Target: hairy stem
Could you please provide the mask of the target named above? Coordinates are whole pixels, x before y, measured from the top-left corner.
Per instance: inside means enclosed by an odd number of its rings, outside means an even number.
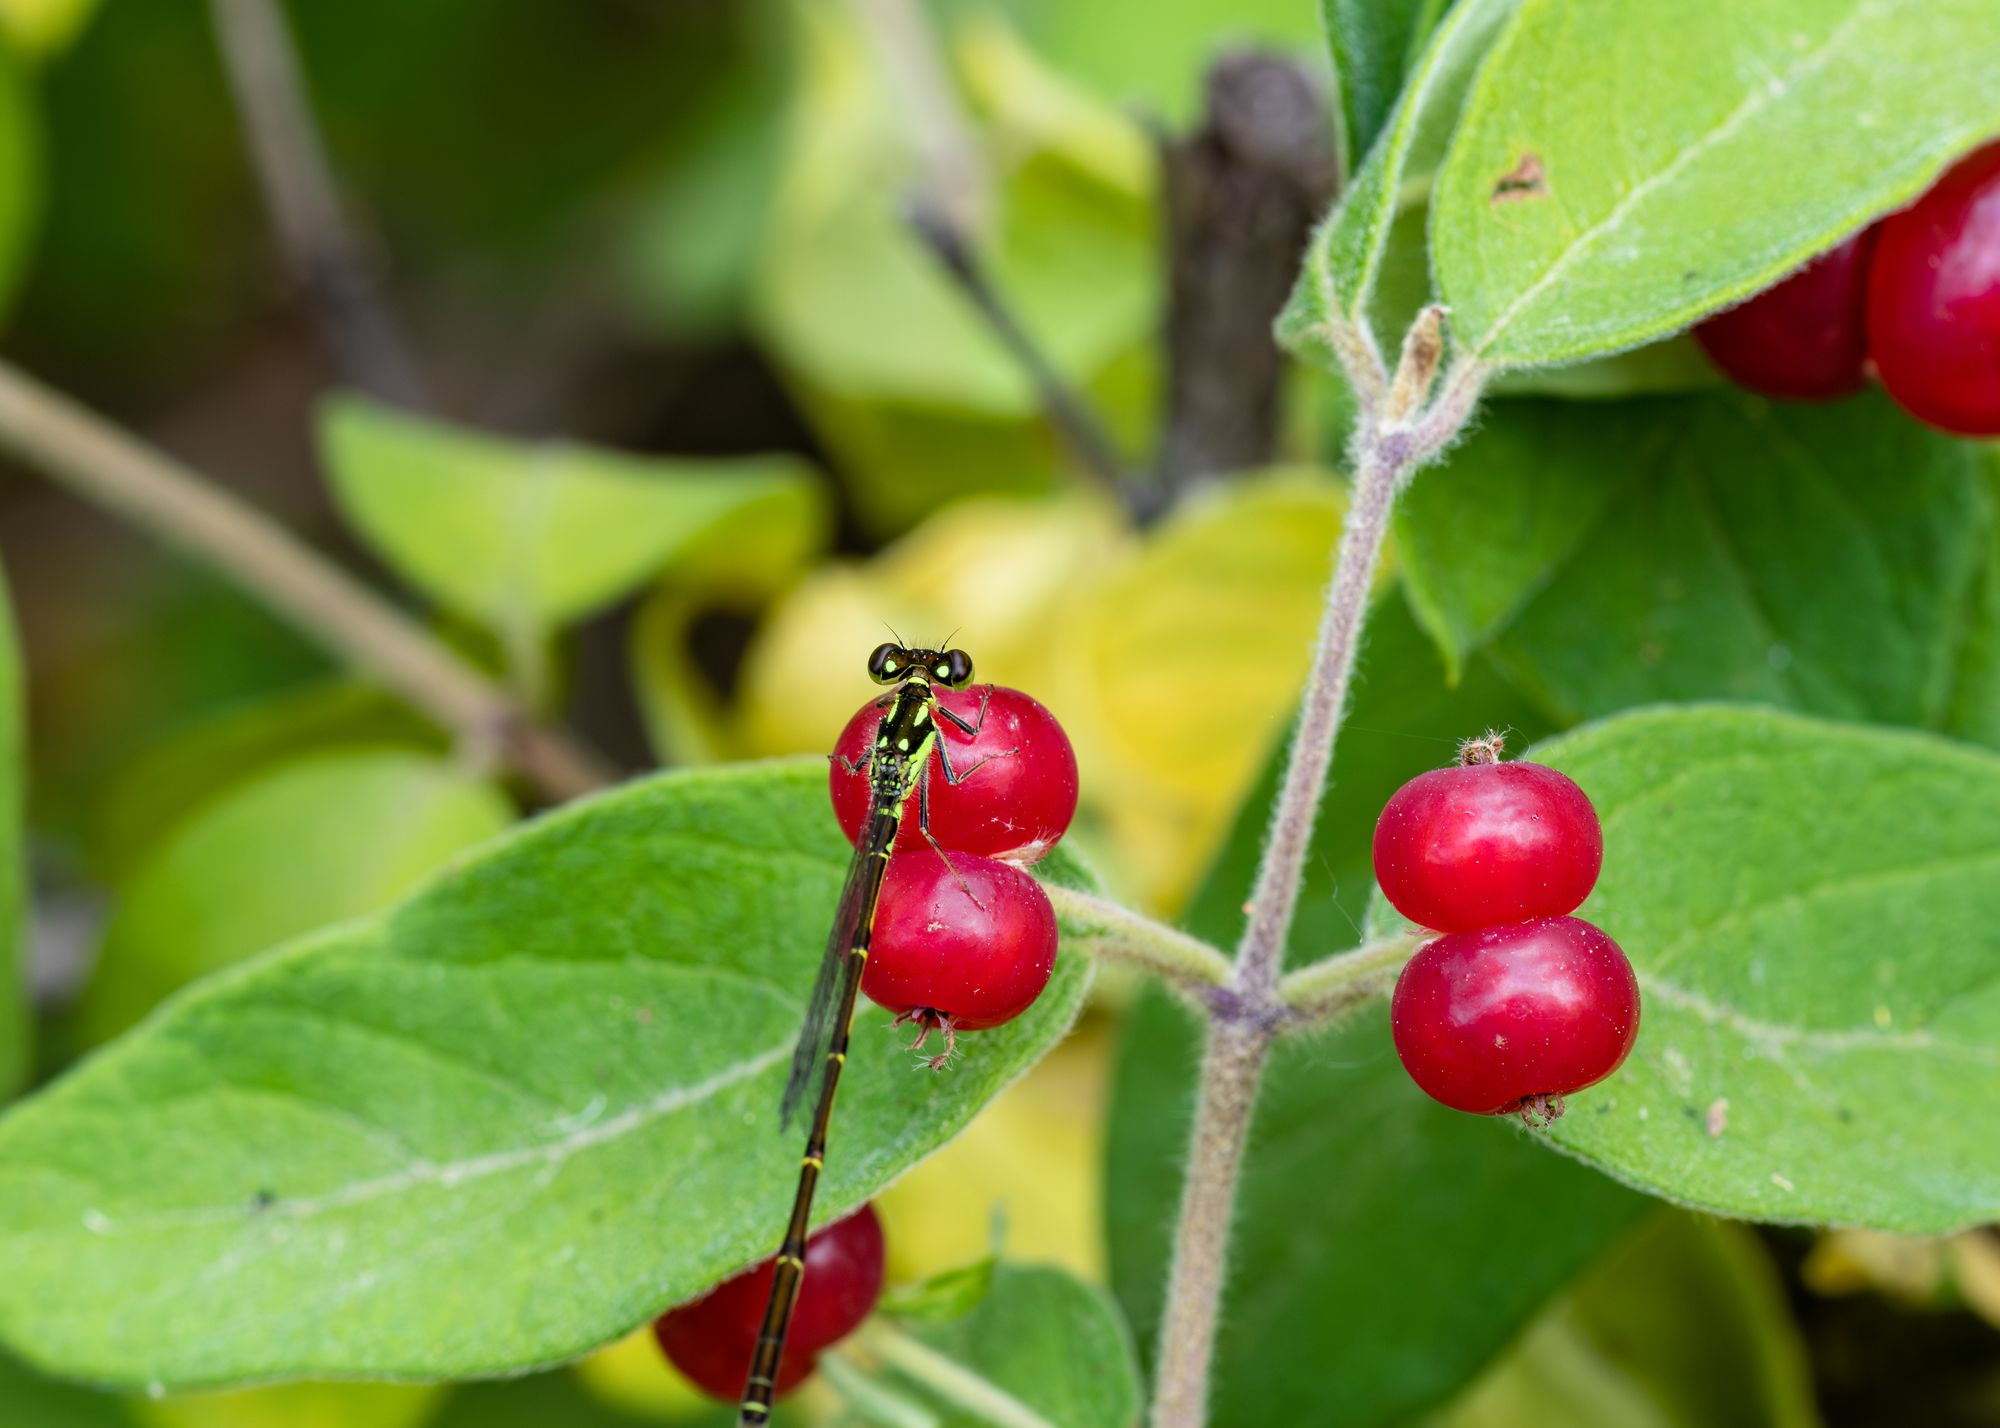
[[[1090,941],[1090,954],[1102,960],[1125,962],[1151,972],[1185,993],[1198,997],[1226,984],[1232,972],[1228,958],[1209,944],[1110,901],[1080,891],[1051,884],[1042,885],[1058,915]]]
[[[274,522],[240,502],[190,468],[139,441],[10,366],[0,363],[0,449],[81,495],[162,537],[231,579],[270,609],[455,733],[470,751],[511,764],[550,800],[560,801],[605,785],[615,776],[593,756],[557,731],[537,727],[506,692],[385,599],[358,582]]]
[[[421,406],[423,395],[417,373],[379,288],[377,266],[345,209],[313,116],[289,27],[278,0],[210,0],[214,28],[264,199],[288,264],[309,298],[323,339],[345,379],[373,395],[405,407]]]
[[[1410,934],[1399,934],[1323,959],[1282,978],[1278,995],[1290,1014],[1285,1030],[1304,1029],[1320,1026],[1356,1006],[1386,994],[1417,945],[1417,938]]]
[[[1228,1242],[1241,1166],[1258,1088],[1270,1045],[1270,1032],[1217,1018],[1209,1026],[1159,1349],[1152,1419],[1157,1428],[1194,1428],[1205,1421],[1215,1336],[1228,1260]]]
[[[1353,445],[1353,488],[1310,672],[1231,979],[1215,1000],[1201,1076],[1159,1352],[1152,1421],[1154,1428],[1198,1428],[1205,1422],[1215,1335],[1227,1270],[1228,1231],[1257,1092],[1275,1032],[1298,1019],[1326,1017],[1388,987],[1399,952],[1385,942],[1307,970],[1287,988],[1279,984],[1285,950],[1355,663],[1367,602],[1396,494],[1413,471],[1450,445],[1469,419],[1485,377],[1478,365],[1462,364],[1446,373],[1433,400],[1413,412],[1392,412],[1383,400],[1365,401]],[[1420,323],[1438,320],[1434,309]]]

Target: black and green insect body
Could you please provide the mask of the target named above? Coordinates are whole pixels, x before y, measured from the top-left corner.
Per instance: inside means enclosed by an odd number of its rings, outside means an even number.
[[[852,768],[869,774],[870,798],[797,1045],[781,1106],[781,1121],[787,1126],[801,1106],[811,1103],[812,1116],[795,1199],[775,1264],[771,1294],[758,1336],[738,1417],[740,1428],[759,1428],[768,1421],[787,1332],[803,1279],[812,1201],[824,1164],[832,1106],[846,1057],[880,891],[898,833],[914,793],[920,825],[929,832],[925,776],[935,756],[952,784],[966,775],[953,769],[936,727],[941,717],[971,736],[979,728],[940,706],[934,688],[962,689],[972,682],[973,664],[964,651],[912,649],[886,643],[871,653],[867,671],[876,682],[895,687],[882,701],[886,709],[874,744]]]

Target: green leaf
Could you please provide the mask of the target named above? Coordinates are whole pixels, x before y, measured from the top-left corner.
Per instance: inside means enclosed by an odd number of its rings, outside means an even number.
[[[353,397],[341,397],[323,407],[320,441],[345,518],[398,573],[438,603],[505,635],[529,641],[628,595],[671,563],[697,552],[728,522],[824,520],[821,490],[811,470],[795,458],[677,459],[633,456],[565,442],[514,442],[409,416]]]
[[[1222,12],[1208,0],[1099,0],[1090,4],[1051,4],[1044,0],[1001,0],[1002,7],[1017,20],[1035,51],[1064,74],[1089,85],[1098,97],[1175,130],[1186,130],[1199,122],[1206,69],[1225,46],[1269,48],[1310,55],[1321,43],[1312,4],[1289,0],[1244,0]],[[987,0],[961,0],[948,8],[978,13],[994,8]]]
[[[181,826],[137,868],[120,894],[78,1017],[87,1041],[100,1042],[124,1030],[179,986],[303,933],[385,907],[447,859],[505,829],[515,816],[506,798],[487,781],[451,763],[409,751],[373,750],[319,756],[280,766],[219,797]]]
[[[1218,1428],[1306,1419],[1323,1428],[1388,1428],[1451,1396],[1501,1349],[1550,1296],[1630,1224],[1646,1203],[1610,1180],[1537,1150],[1512,1127],[1443,1110],[1420,1094],[1396,1061],[1380,1008],[1318,1038],[1280,1042],[1263,1088],[1242,1185],[1212,1411]],[[1291,942],[1293,959],[1327,954],[1358,939],[1353,921],[1370,886],[1368,847],[1375,811],[1402,780],[1451,760],[1455,739],[1494,723],[1532,733],[1539,717],[1478,658],[1453,690],[1402,602],[1388,600],[1370,618],[1368,650],[1314,845]],[[1155,991],[1134,1008],[1117,1067],[1107,1153],[1107,1228],[1114,1284],[1143,1346],[1154,1342],[1186,1137],[1197,1038],[1182,1009]],[[1228,945],[1235,937],[1267,822],[1276,769],[1246,808],[1188,920],[1192,930]]]
[[[1521,0],[1461,0],[1436,28],[1420,61],[1413,67],[1389,123],[1310,242],[1298,283],[1277,327],[1279,339],[1298,352],[1339,369],[1331,342],[1334,329],[1368,330],[1385,264],[1408,270],[1412,265],[1392,261],[1400,254],[1413,254],[1422,231],[1396,222],[1410,205],[1405,195],[1405,182],[1429,174],[1440,160],[1454,127],[1462,97],[1496,32],[1511,17]]]
[[[1343,171],[1351,171],[1355,157],[1367,153],[1387,121],[1410,64],[1421,56],[1421,47],[1448,7],[1448,0],[1321,0],[1321,11],[1332,56],[1340,112]]]
[[[1992,493],[1970,448],[1911,422],[1878,395],[1827,407],[1775,405],[1735,394],[1597,406],[1547,402],[1502,404],[1451,462],[1414,482],[1396,519],[1406,587],[1426,626],[1453,659],[1489,641],[1496,656],[1564,723],[1656,700],[1722,697],[1770,702],[1834,716],[1930,727],[1975,721],[1978,698],[1959,672],[1970,600],[1994,546]]]
[[[1602,1428],[1809,1428],[1818,1423],[1810,1371],[1778,1277],[1754,1235],[1741,1227],[1668,1210],[1653,1216],[1556,1300],[1507,1355],[1446,1413],[1438,1415],[1434,1428]]]
[[[450,740],[439,729],[377,688],[343,679],[313,683],[237,704],[200,720],[142,750],[122,766],[92,811],[86,839],[93,868],[109,883],[122,883],[170,830],[198,808],[276,766],[309,755],[359,747],[399,747],[443,754]]]
[[[960,1316],[975,1308],[991,1291],[998,1262],[993,1254],[971,1263],[952,1267],[916,1283],[889,1287],[878,1302],[877,1311],[891,1316],[921,1319],[948,1319]]]
[[[8,0],[0,5],[0,314],[4,314],[24,273],[41,200],[41,128],[39,112],[25,66],[10,43],[9,21],[25,18],[8,14],[8,4],[20,4],[23,0]]]
[[[874,1345],[897,1377],[940,1410],[940,1428],[1013,1428],[1038,1419],[1053,1428],[1126,1428],[1138,1422],[1143,1401],[1131,1338],[1114,1304],[1103,1291],[1053,1267],[1024,1267],[1002,1263],[993,1276],[991,1292],[971,1311],[955,1319],[909,1323],[902,1332],[876,1336]]]
[[[753,323],[849,488],[862,522],[873,531],[896,533],[953,497],[977,490],[1044,490],[1062,479],[1071,464],[1047,429],[1035,384],[906,221],[903,201],[921,176],[923,155],[866,38],[846,11],[821,8],[807,11],[801,107],[785,184],[773,213],[753,294]],[[983,157],[980,213],[968,238],[987,276],[1057,371],[1084,393],[1115,433],[1139,442],[1150,428],[1161,286],[1153,145],[1133,118],[1065,84],[990,15],[966,30],[954,53],[983,123],[974,139]]]
[[[778,1094],[851,850],[825,807],[823,760],[657,777],[564,808],[462,859],[395,909],[303,940],[191,989],[143,1026],[0,1120],[0,1337],[48,1370],[110,1382],[199,1386],[281,1376],[440,1377],[504,1373],[573,1356],[610,1340],[768,1253],[794,1190],[799,1140],[777,1127]],[[967,1038],[949,1075],[916,1076],[884,1014],[863,1013],[843,1087],[817,1218],[845,1214],[946,1139],[1066,1031],[1089,978],[1071,938],[1041,1001],[1009,1026]],[[1057,855],[1043,870],[1081,882],[1075,863]]]
[[[1847,726],[1771,711],[1709,706],[1641,711],[1602,722],[1537,748],[1535,757],[1567,771],[1591,796],[1605,827],[1607,855],[1601,882],[1581,912],[1620,942],[1639,973],[1644,1005],[1638,1045],[1617,1076],[1575,1097],[1549,1138],[1634,1185],[1687,1204],[1744,1219],[1861,1225],[1914,1234],[1938,1234],[2000,1216],[2000,976],[1992,930],[2000,918],[2000,757],[1931,736]]]
[[[29,1069],[31,1030],[26,991],[25,958],[27,922],[29,913],[24,840],[24,798],[25,752],[21,666],[4,572],[0,572],[0,1099],[12,1093],[23,1081]]]
[[[1431,258],[1459,347],[1497,366],[1550,365],[1608,353],[1662,336],[1765,287],[1873,218],[1916,197],[1950,160],[2000,130],[2000,86],[1993,83],[1991,0],[1688,0],[1676,5],[1600,5],[1581,0],[1528,0],[1475,81],[1433,199]]]

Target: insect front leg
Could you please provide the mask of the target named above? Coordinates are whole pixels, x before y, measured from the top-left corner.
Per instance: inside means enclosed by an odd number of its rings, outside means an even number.
[[[929,803],[928,776],[919,778],[917,785],[918,815],[918,827],[926,839],[944,862],[961,888],[974,904],[984,910],[985,906],[973,891],[944,848],[932,833],[929,822]],[[941,740],[938,745],[939,755],[943,756]]]

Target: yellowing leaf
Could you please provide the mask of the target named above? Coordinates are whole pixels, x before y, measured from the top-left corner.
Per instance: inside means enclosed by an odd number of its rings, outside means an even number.
[[[353,1384],[304,1383],[132,1402],[132,1417],[145,1428],[415,1428],[427,1421],[444,1397],[444,1389],[433,1385]]]
[[[1100,1144],[1107,1089],[1110,1036],[1098,1022],[1072,1035],[985,1109],[962,1135],[887,1189],[876,1201],[885,1222],[891,1283],[921,1279],[992,1253],[991,1234],[996,1213],[1003,1229],[1002,1253],[1009,1260],[1057,1264],[1095,1282],[1103,1279],[1105,1265],[1099,1211],[1102,1187]]]
[[[35,56],[50,54],[67,46],[97,8],[97,0],[0,0],[0,31],[22,51]]]
[[[978,680],[1017,685],[1042,698],[1046,661],[1068,640],[1055,615],[1063,591],[1121,539],[1119,518],[1096,498],[1080,495],[1045,499],[979,497],[951,505],[869,562],[839,562],[813,573],[771,612],[750,650],[741,675],[740,756],[824,751],[873,688],[862,671],[866,653],[896,630],[911,642],[942,641],[948,636],[973,655]]]
[[[1127,864],[1122,870],[1142,900],[1167,907],[1184,898],[1289,715],[1303,680],[1339,530],[1343,498],[1331,479],[1308,472],[1283,472],[1236,483],[1188,506],[1101,568],[1097,579],[1073,593],[1057,619],[1044,699],[1063,719],[1078,752],[1086,797],[1104,818]]]

